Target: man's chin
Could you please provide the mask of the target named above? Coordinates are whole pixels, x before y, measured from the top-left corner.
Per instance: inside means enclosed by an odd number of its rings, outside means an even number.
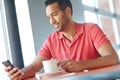
[[[60,29],[56,29],[56,32],[61,32],[61,30]]]
[[[60,32],[62,31],[57,31],[56,29],[56,32]]]
[[[62,32],[62,30],[56,30],[56,32]]]

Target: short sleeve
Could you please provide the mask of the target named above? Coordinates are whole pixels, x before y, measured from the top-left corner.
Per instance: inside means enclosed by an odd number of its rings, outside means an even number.
[[[97,50],[103,45],[106,43],[110,43],[110,42],[106,36],[97,24],[95,24],[91,27],[90,31],[91,33],[91,37],[95,47]]]
[[[38,52],[38,55],[41,55],[49,59],[51,58],[50,45],[49,38],[49,36],[43,44],[41,48]]]

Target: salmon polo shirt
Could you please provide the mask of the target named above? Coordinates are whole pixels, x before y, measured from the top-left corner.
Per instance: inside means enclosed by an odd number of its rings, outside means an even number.
[[[104,44],[109,43],[111,42],[106,37],[106,36],[102,31],[97,24],[87,23],[79,24],[81,23],[75,23],[76,25],[76,32],[77,32],[72,41],[70,41],[64,37],[65,36],[61,33],[63,32],[54,32],[48,36],[47,40],[44,42],[41,48],[38,52],[38,54],[48,58],[50,59],[51,58],[59,60],[64,60],[69,59],[77,61],[81,60],[85,60],[94,59],[100,57],[100,54],[98,53],[98,49],[104,45]]]

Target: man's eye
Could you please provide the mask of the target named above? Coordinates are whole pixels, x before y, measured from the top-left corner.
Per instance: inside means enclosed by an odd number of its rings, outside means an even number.
[[[58,14],[55,13],[53,14],[52,15],[52,16],[56,16]]]
[[[50,19],[50,16],[47,16],[48,19]]]
[[[47,18],[50,19],[50,17]]]

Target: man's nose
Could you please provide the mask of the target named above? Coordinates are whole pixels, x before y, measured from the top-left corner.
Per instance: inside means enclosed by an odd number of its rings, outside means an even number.
[[[51,17],[50,19],[50,23],[53,24],[55,23],[55,19]]]

